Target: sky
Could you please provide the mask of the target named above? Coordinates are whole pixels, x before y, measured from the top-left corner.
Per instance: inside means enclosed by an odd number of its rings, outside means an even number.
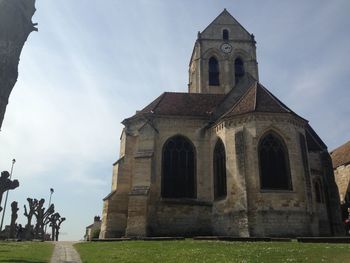
[[[27,198],[45,198],[47,206],[51,187],[55,190],[52,199],[57,211],[67,219],[61,226],[61,240],[78,240],[83,238],[86,226],[92,223],[94,215],[101,215],[103,204],[102,199],[111,191],[112,165],[119,157],[119,139],[123,126],[120,122],[141,109],[165,91],[187,92],[188,74],[188,64],[198,31],[202,31],[225,8],[251,33],[255,34],[260,82],[296,113],[310,121],[312,126],[331,150],[350,140],[350,87],[349,83],[350,63],[350,21],[348,17],[350,0],[286,0],[282,1],[272,0],[135,0],[131,1],[111,0],[37,0],[33,22],[37,22],[39,31],[31,33],[22,51],[19,67],[19,78],[11,94],[0,136],[0,170],[10,170],[12,158],[16,159],[12,178],[20,180],[20,187],[10,192],[5,217],[5,224],[10,222],[10,203],[15,200],[20,204],[18,223],[26,224],[23,208]]]

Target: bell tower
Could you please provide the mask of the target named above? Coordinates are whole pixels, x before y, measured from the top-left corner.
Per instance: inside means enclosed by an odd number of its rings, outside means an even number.
[[[256,43],[253,34],[250,34],[225,8],[222,13],[205,29],[201,32],[198,32],[198,36],[193,50],[189,65],[189,93],[200,93],[225,94],[235,87],[235,86],[245,74],[249,74],[258,81],[258,67],[256,57]]]

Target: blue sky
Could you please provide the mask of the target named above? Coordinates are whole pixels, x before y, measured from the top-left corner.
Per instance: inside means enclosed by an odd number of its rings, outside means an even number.
[[[86,226],[91,223],[95,215],[102,215],[102,198],[110,192],[113,162],[119,158],[119,138],[122,127],[121,121],[145,106],[164,91],[187,91],[188,75],[188,64],[197,32],[203,30],[225,7],[249,32],[254,34],[257,42],[257,57],[259,64],[260,82],[294,111],[308,120],[331,150],[349,140],[350,90],[348,77],[350,72],[350,21],[348,17],[350,2],[346,0],[327,1],[323,0],[306,1],[298,0],[273,1],[177,0],[138,0],[130,1],[108,0],[36,0],[37,11],[32,22],[38,22],[39,32],[32,32],[21,54],[18,81],[11,95],[0,137],[0,170],[10,170],[12,158],[16,159],[13,177],[20,181],[20,188],[10,192],[8,206],[14,200],[18,200],[21,214],[27,197],[48,199],[51,186],[55,189],[53,200],[57,210],[68,219],[62,225],[61,240],[77,240],[83,237]],[[8,208],[5,222],[9,222],[10,212]],[[20,216],[18,221],[25,224],[25,218]]]

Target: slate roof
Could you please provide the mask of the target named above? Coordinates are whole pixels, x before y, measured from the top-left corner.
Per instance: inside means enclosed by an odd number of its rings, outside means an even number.
[[[342,165],[345,165],[350,164],[350,141],[348,141],[348,142],[342,145],[331,152],[331,156],[333,164],[333,168],[336,168]]]

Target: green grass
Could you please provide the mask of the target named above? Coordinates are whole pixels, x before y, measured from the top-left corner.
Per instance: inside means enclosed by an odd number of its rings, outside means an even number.
[[[32,263],[43,263],[49,262],[53,251],[54,246],[52,243],[44,242],[0,242],[0,262],[9,262]]]
[[[350,244],[320,244],[289,242],[235,242],[213,241],[203,241],[185,240],[183,241],[135,241],[113,242],[97,242],[79,243],[74,245],[78,251],[84,263],[90,263],[135,262],[153,262],[162,263],[175,262],[179,263],[210,262],[305,262],[332,262],[341,263],[350,262]]]

